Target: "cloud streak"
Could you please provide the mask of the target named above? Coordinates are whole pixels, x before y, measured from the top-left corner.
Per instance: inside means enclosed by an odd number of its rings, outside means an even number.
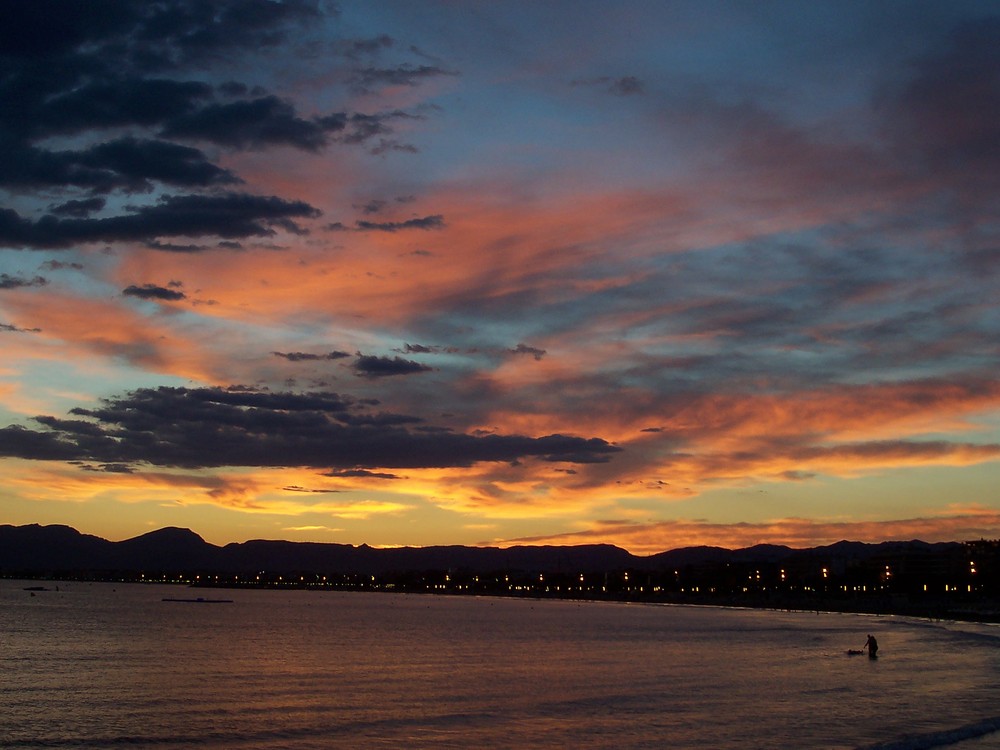
[[[275,226],[295,234],[304,231],[292,220],[301,217],[312,218],[320,215],[318,210],[301,201],[288,201],[275,197],[261,197],[235,193],[214,196],[165,195],[154,205],[129,207],[127,214],[104,218],[57,218],[50,216],[34,221],[22,217],[10,209],[0,210],[0,244],[24,248],[41,249],[63,248],[82,243],[146,240],[162,237],[192,236],[196,237],[213,236],[225,238],[271,237],[276,234]]]
[[[636,554],[655,554],[661,551],[691,546],[707,545],[739,550],[759,544],[777,544],[799,549],[834,544],[845,539],[868,542],[921,540],[934,542],[995,537],[1000,529],[1000,514],[986,509],[969,508],[962,512],[939,516],[896,519],[889,521],[854,521],[787,518],[757,523],[712,523],[702,520],[674,521],[646,524],[614,520],[598,521],[585,530],[556,535],[528,537],[506,540],[504,544],[587,544],[599,540],[610,540]]]
[[[480,462],[509,462],[532,456],[555,462],[607,461],[618,449],[601,439],[551,435],[534,438],[516,435],[464,435],[433,428],[414,430],[403,426],[413,418],[388,414],[370,416],[359,412],[358,406],[334,393],[293,394],[229,389],[158,388],[136,391],[94,409],[74,408],[70,419],[42,416],[34,418],[46,431],[17,426],[0,429],[0,455],[31,460],[82,461],[118,465],[144,464],[194,469],[231,466],[328,468],[326,469],[464,467]]]

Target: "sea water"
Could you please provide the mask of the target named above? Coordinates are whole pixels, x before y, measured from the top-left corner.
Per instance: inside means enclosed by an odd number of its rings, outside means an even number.
[[[483,748],[859,748],[1000,747],[1000,630],[993,626],[867,616],[586,602],[369,593],[246,590],[210,592],[233,603],[166,602],[163,598],[194,598],[190,590],[152,585],[61,583],[58,591],[27,592],[28,583],[0,581],[0,747],[7,748]],[[882,646],[877,661],[846,653],[862,646],[871,632]]]

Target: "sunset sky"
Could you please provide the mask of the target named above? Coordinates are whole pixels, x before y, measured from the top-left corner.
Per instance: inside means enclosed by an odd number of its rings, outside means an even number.
[[[305,2],[167,0],[106,3],[4,0],[0,33],[0,523],[60,523],[121,540],[164,526],[188,527],[215,544],[258,538],[393,545],[609,542],[641,555],[692,544],[813,546],[841,540],[963,540],[1000,537],[1000,11],[984,2]]]

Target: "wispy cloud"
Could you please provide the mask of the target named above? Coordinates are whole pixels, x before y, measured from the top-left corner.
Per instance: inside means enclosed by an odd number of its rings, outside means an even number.
[[[1000,512],[980,508],[953,515],[896,519],[889,521],[833,520],[789,518],[757,523],[711,523],[701,520],[656,522],[647,524],[622,521],[595,521],[588,529],[555,535],[527,537],[505,540],[503,544],[587,544],[596,540],[609,541],[642,556],[682,547],[707,545],[733,549],[740,549],[760,544],[778,544],[798,549],[827,545],[846,540],[874,543],[891,540],[907,541],[917,539],[933,542],[996,537],[1000,530]]]

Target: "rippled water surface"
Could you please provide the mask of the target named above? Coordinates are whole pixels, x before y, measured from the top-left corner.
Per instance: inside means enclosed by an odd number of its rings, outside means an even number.
[[[162,602],[163,597],[191,597],[186,589],[155,586],[70,583],[32,596],[20,582],[1,581],[0,598],[0,747],[315,748],[397,747],[420,748],[855,748],[887,743],[886,748],[1000,746],[1000,630],[994,627],[843,615],[550,601],[293,591],[211,592],[235,600],[227,605]],[[867,632],[876,633],[883,648],[877,661],[845,653],[862,646]]]

